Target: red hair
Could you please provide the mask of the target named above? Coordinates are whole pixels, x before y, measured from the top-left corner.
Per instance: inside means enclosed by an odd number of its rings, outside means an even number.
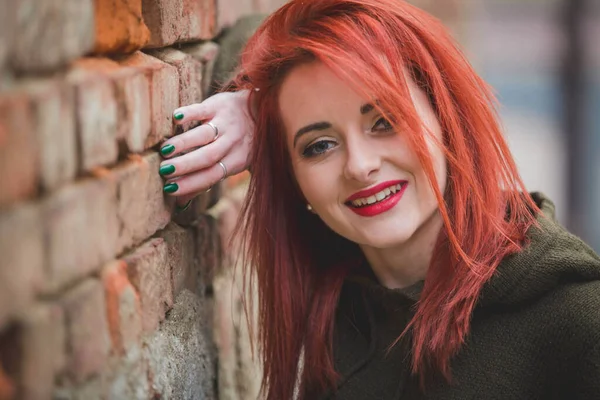
[[[259,334],[264,370],[263,390],[268,400],[291,399],[296,381],[300,356],[304,351],[304,367],[301,374],[300,394],[304,397],[333,387],[337,378],[332,359],[332,338],[335,310],[343,282],[349,271],[362,256],[357,245],[335,234],[317,217],[307,213],[303,196],[294,180],[278,105],[279,88],[288,71],[303,62],[320,61],[366,98],[377,99],[377,106],[407,138],[432,183],[436,180],[420,120],[409,96],[404,72],[409,70],[415,80],[428,94],[443,129],[448,171],[446,193],[441,193],[436,184],[432,184],[444,222],[415,315],[403,335],[410,329],[413,337],[412,370],[422,378],[429,372],[439,372],[450,380],[450,361],[460,348],[469,332],[471,315],[482,288],[504,256],[521,250],[527,229],[534,223],[535,203],[523,193],[524,187],[499,126],[490,89],[474,71],[441,24],[422,10],[398,0],[292,0],[269,17],[250,40],[242,57],[241,70],[236,81],[237,87],[252,89],[249,101],[256,125],[250,163],[252,175],[239,226],[242,235],[245,263],[253,268],[258,286]]]

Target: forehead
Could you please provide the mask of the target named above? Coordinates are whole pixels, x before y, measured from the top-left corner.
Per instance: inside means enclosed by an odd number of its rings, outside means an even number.
[[[311,117],[311,119],[329,115],[339,112],[355,109],[358,113],[361,105],[365,103],[366,99],[362,97],[321,62],[315,61],[292,68],[282,83],[279,95],[279,109],[285,122]]]

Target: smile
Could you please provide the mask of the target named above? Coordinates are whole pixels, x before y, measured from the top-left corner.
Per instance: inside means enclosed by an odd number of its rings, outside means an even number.
[[[402,186],[401,183],[391,187],[386,188],[383,190],[371,196],[351,201],[352,206],[357,207],[361,207],[373,204],[380,201],[384,200],[393,194],[401,190]]]
[[[358,192],[349,198],[345,203],[352,211],[361,216],[370,217],[378,215],[392,208],[398,203],[407,187],[409,182],[403,181],[388,181],[369,189]]]

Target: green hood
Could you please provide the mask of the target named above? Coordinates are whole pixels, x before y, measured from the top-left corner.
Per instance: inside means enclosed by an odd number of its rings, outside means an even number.
[[[529,242],[522,251],[507,257],[499,264],[494,275],[484,286],[472,317],[471,331],[465,344],[452,360],[453,384],[434,378],[425,395],[420,391],[418,383],[410,374],[411,339],[410,332],[391,350],[389,346],[397,340],[412,316],[423,287],[423,281],[402,289],[388,289],[377,282],[371,270],[348,277],[342,290],[336,316],[333,345],[335,367],[342,377],[337,385],[338,393],[333,397],[327,394],[322,398],[348,400],[372,398],[401,399],[543,399],[594,399],[600,391],[598,378],[600,370],[600,258],[583,242],[560,226],[556,220],[552,202],[540,194],[534,192],[531,196],[542,211],[537,217],[538,224],[530,229],[527,235]]]
[[[495,274],[483,289],[479,305],[500,304],[506,305],[516,304],[538,298],[559,286],[570,283],[600,280],[600,257],[587,245],[580,239],[564,229],[556,220],[554,204],[550,200],[540,193],[531,193],[532,197],[543,213],[536,218],[540,227],[532,227],[528,233],[529,243],[521,252],[510,256],[501,262]]]

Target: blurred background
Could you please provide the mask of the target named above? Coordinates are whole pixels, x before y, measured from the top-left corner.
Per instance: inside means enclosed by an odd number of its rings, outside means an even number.
[[[559,220],[573,232],[587,241],[596,251],[600,250],[600,129],[600,0],[414,0],[413,2],[438,16],[449,25],[477,70],[494,88],[501,104],[500,111],[506,135],[528,189],[532,191],[542,191],[555,202]]]

